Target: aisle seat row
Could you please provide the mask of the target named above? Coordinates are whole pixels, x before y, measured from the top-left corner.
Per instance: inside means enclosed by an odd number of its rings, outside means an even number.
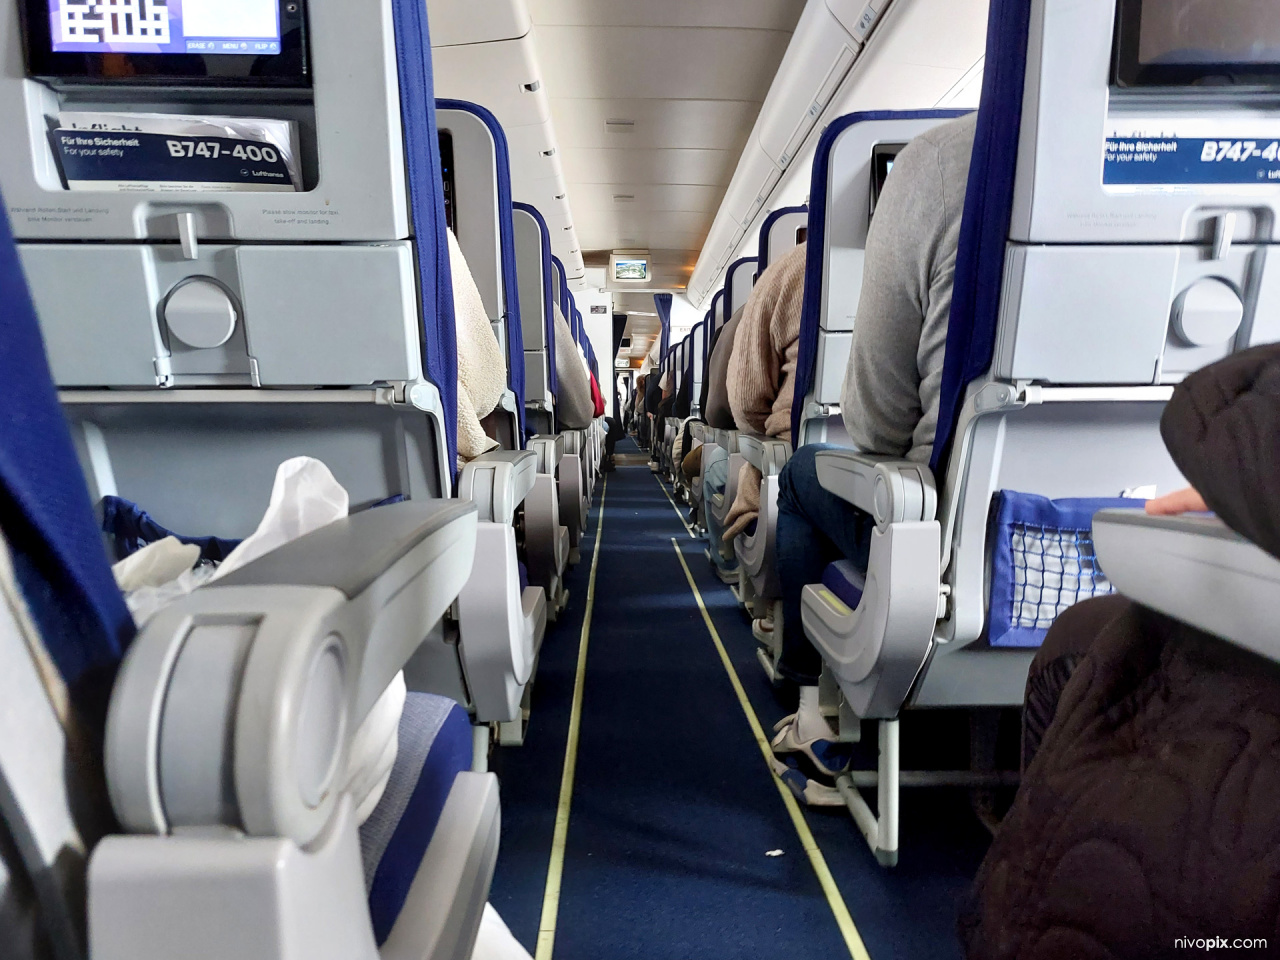
[[[1078,601],[1113,591],[1089,535],[1093,515],[1101,509],[1141,506],[1140,497],[1185,485],[1162,443],[1158,422],[1173,385],[1188,373],[1239,350],[1280,339],[1280,298],[1265,255],[1273,240],[1266,225],[1280,208],[1275,187],[1179,182],[1178,189],[1113,189],[1101,139],[1086,157],[1071,131],[1106,129],[1112,137],[1134,136],[1176,111],[1225,136],[1252,116],[1246,91],[1209,101],[1196,91],[1143,102],[1143,122],[1125,113],[1138,101],[1109,91],[1115,3],[1077,20],[1068,0],[993,0],[987,63],[957,255],[937,432],[930,461],[920,462],[855,450],[841,418],[841,398],[864,284],[863,259],[875,204],[899,150],[928,130],[963,116],[963,111],[866,112],[842,117],[828,125],[816,151],[808,207],[776,210],[764,223],[758,260],[734,262],[702,323],[712,336],[743,304],[741,276],[767,267],[789,243],[807,238],[805,285],[790,443],[699,424],[692,435],[703,447],[701,476],[688,485],[712,565],[756,620],[761,665],[775,681],[784,627],[775,549],[778,478],[795,449],[814,448],[821,487],[869,514],[876,524],[865,569],[843,559],[803,592],[803,628],[824,660],[823,705],[844,740],[859,740],[866,720],[878,727],[874,805],[844,775],[832,789],[790,774],[788,782],[810,803],[847,806],[881,863],[895,863],[898,855],[899,719],[905,709],[1021,707],[1029,663],[1056,616]],[[759,521],[731,544],[721,537],[744,459],[762,473]],[[972,771],[931,771],[919,780],[973,784]],[[680,490],[679,464],[664,462],[668,478]],[[706,477],[718,464],[724,487],[712,489]]]
[[[336,0],[310,0],[306,94],[274,108],[242,86],[206,87],[205,98],[236,114],[281,112],[291,122],[327,117],[299,147],[301,170],[325,170],[326,216],[315,215],[316,193],[272,193],[269,212],[252,192],[60,192],[48,129],[83,78],[28,76],[18,1],[0,2],[0,127],[6,134],[0,184],[11,217],[0,234],[0,388],[9,417],[0,439],[0,647],[6,705],[0,738],[1,891],[33,894],[6,916],[0,939],[27,954],[143,960],[170,956],[175,942],[192,956],[470,958],[496,859],[500,821],[497,781],[487,770],[490,730],[512,745],[523,740],[533,676],[548,620],[565,607],[564,574],[576,551],[598,472],[601,429],[593,409],[582,423],[564,424],[555,373],[555,313],[570,313],[583,383],[595,355],[560,274],[561,307],[553,298],[549,238],[537,211],[512,203],[505,136],[483,106],[432,99],[431,47],[423,5],[389,0],[356,10]],[[349,495],[352,513],[195,590],[135,626],[107,563],[169,530],[228,549],[255,530],[279,465],[298,456],[320,460]],[[464,464],[458,458],[459,356],[446,213],[504,359],[502,399],[482,423],[494,448]],[[399,745],[371,815],[345,772],[404,673],[408,689],[390,738]],[[168,94],[123,79],[103,112],[149,111]],[[101,526],[123,515],[132,531]],[[168,112],[191,109],[177,95]]]

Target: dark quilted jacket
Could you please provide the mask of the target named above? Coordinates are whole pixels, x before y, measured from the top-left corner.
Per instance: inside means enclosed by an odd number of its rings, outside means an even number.
[[[1058,619],[1041,650],[1029,680],[1026,728],[1030,759],[1016,800],[975,880],[960,921],[969,960],[1090,960],[1188,956],[1195,952],[1175,946],[1178,937],[1266,938],[1267,949],[1245,951],[1249,956],[1280,956],[1280,666],[1118,597],[1081,603]],[[1242,352],[1192,376],[1177,389],[1162,419],[1162,433],[1178,467],[1225,522],[1272,553],[1280,556],[1280,346]]]

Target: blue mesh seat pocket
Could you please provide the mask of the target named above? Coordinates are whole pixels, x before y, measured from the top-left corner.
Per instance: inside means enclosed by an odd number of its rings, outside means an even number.
[[[1083,498],[1052,500],[1037,495],[1001,490],[994,496],[989,520],[990,590],[988,641],[992,647],[1039,648],[1051,623],[1067,608],[1086,599],[1115,592],[1098,563],[1092,539],[1092,518],[1097,511],[1110,508],[1142,508],[1143,500],[1119,498]]]

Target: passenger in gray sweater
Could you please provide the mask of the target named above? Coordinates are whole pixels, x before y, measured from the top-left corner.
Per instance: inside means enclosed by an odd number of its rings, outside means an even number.
[[[842,418],[855,445],[865,452],[929,462],[938,420],[942,373],[961,221],[977,118],[971,114],[921,135],[899,154],[881,195],[867,239],[863,281],[842,397]],[[848,765],[849,751],[834,741],[831,728],[818,707],[817,684],[823,663],[802,629],[801,596],[804,585],[820,582],[829,563],[848,558],[865,570],[874,523],[870,516],[824,490],[817,480],[815,455],[824,445],[802,445],[781,473],[778,493],[777,556],[783,599],[783,642],[778,671],[800,685],[800,707],[774,740],[774,753],[799,753],[808,773],[827,779]]]

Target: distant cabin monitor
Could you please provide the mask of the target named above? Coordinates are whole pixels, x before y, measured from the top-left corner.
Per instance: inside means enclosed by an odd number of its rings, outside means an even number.
[[[1280,14],[1274,0],[1118,0],[1112,81],[1121,87],[1280,85]]]
[[[309,82],[305,37],[306,13],[304,0],[22,0],[28,67],[32,76],[97,83],[234,83],[244,85],[304,85]]]
[[[870,214],[873,216],[889,174],[892,169],[897,156],[907,144],[901,143],[878,144],[873,148],[872,157],[872,170],[870,200]]]
[[[616,257],[613,261],[613,281],[644,281],[649,279],[649,270],[647,258],[632,258]]]

